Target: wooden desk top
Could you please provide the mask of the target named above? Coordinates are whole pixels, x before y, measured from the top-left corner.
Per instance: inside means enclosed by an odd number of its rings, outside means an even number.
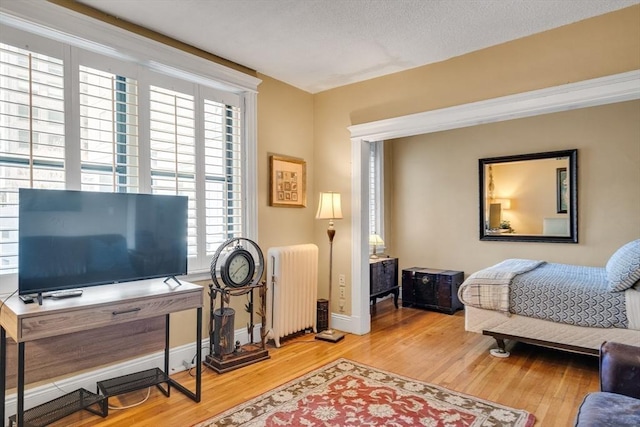
[[[141,319],[159,316],[173,312],[202,307],[204,287],[183,280],[180,286],[171,281],[164,283],[163,279],[150,279],[138,281],[82,288],[83,296],[59,299],[46,298],[41,306],[37,302],[26,304],[16,295],[8,299],[0,310],[0,323],[10,337],[17,342],[27,341]]]

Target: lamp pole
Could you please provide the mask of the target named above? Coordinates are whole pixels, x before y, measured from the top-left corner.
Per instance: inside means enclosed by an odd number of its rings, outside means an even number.
[[[317,334],[315,338],[321,340],[332,342],[337,342],[344,338],[344,333],[334,330],[331,325],[331,309],[332,281],[333,271],[332,267],[333,261],[333,241],[335,236],[334,219],[342,219],[342,214],[339,193],[327,192],[329,193],[320,193],[320,198],[318,211],[316,217],[318,219],[329,219],[329,226],[327,230],[327,234],[329,238],[329,284],[328,307],[328,329]]]

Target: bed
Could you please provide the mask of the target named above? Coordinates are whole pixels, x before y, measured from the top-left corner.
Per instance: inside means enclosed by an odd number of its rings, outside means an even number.
[[[613,254],[604,268],[552,263],[539,260],[509,259],[470,275],[460,287],[458,294],[465,307],[465,330],[495,337],[498,348],[491,350],[491,354],[501,357],[508,357],[505,340],[516,341],[597,356],[601,344],[605,341],[613,341],[636,346],[640,345],[640,239],[625,244]]]

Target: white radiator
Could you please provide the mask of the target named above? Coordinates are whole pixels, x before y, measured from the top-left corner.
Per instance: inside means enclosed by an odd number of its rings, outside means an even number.
[[[295,245],[269,248],[267,255],[267,272],[268,284],[267,307],[267,338],[274,340],[276,347],[280,347],[280,338],[307,329],[311,329],[316,332],[317,287],[318,263],[318,247],[313,244]]]

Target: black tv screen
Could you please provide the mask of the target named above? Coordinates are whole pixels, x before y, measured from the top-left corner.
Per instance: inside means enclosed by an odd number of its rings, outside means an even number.
[[[62,190],[19,189],[19,261],[18,290],[20,295],[43,293],[59,290],[161,277],[179,276],[187,274],[187,219],[188,197],[182,196],[93,192]]]

